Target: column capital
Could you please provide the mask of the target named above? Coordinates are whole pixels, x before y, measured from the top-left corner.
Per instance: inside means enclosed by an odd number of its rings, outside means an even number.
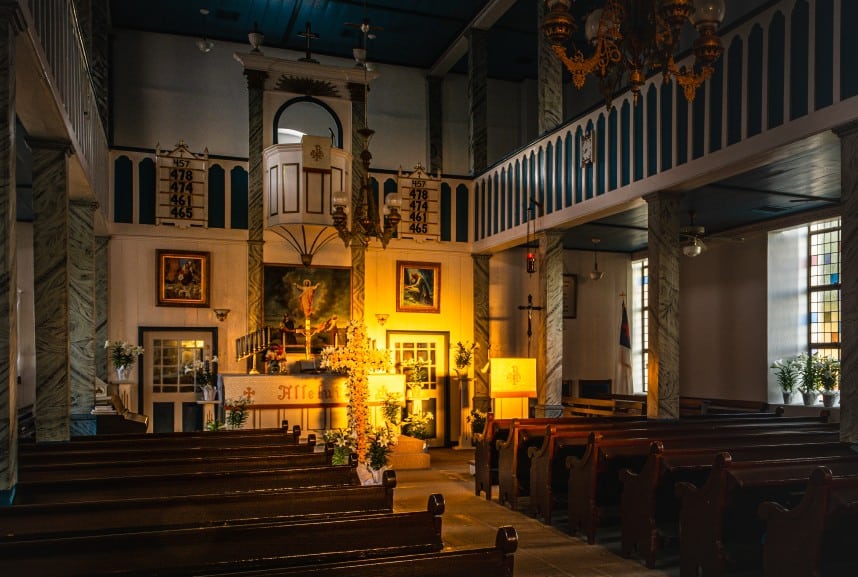
[[[248,89],[255,89],[260,90],[264,89],[264,84],[268,77],[268,72],[250,69],[245,69],[244,72],[247,82]]]
[[[846,137],[851,136],[858,133],[858,120],[854,120],[846,124],[835,128],[834,127],[833,131],[838,137],[842,139]]]

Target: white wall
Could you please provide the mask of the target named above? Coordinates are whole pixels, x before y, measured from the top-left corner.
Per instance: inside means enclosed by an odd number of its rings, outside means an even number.
[[[766,401],[767,363],[766,301],[768,286],[766,281],[767,255],[765,234],[749,237],[741,244],[718,244],[710,242],[708,251],[696,258],[680,257],[680,394],[684,396],[703,396],[760,401]]]

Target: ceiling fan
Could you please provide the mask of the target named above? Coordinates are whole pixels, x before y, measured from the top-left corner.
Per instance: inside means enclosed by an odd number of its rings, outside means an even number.
[[[708,243],[727,242],[744,242],[744,238],[738,237],[715,237],[706,235],[706,231],[704,227],[694,223],[695,213],[692,209],[689,213],[689,225],[680,228],[680,243],[683,254],[688,257],[692,258],[700,255],[708,249]]]

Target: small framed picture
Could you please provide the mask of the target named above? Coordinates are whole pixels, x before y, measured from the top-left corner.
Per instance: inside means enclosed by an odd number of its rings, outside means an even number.
[[[157,254],[157,306],[197,307],[210,307],[210,252],[195,252],[164,250],[158,249]]]
[[[397,261],[397,297],[396,311],[401,312],[417,312],[440,313],[440,277],[441,267],[440,263],[430,263]]]
[[[563,274],[563,319],[575,319],[577,316],[577,275],[573,274]]]

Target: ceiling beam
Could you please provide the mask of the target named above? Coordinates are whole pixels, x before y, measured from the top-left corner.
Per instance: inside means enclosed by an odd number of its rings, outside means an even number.
[[[515,4],[517,0],[490,0],[449,46],[434,64],[430,67],[429,76],[444,76],[468,52],[468,45],[467,34],[469,30],[474,29],[488,30]]]

